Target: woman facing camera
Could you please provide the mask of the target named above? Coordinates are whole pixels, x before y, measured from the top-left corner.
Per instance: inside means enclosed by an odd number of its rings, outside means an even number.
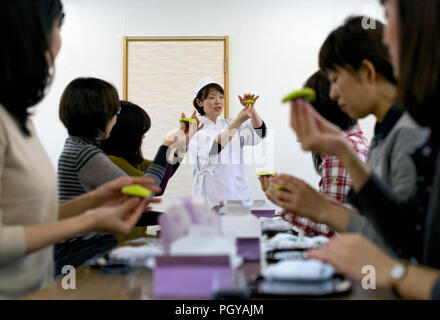
[[[228,200],[241,200],[249,203],[250,199],[248,180],[243,161],[243,146],[256,146],[266,137],[267,131],[265,124],[257,112],[255,106],[258,96],[251,94],[245,94],[244,97],[239,96],[240,102],[244,107],[235,119],[219,119],[224,110],[224,89],[211,78],[204,78],[198,83],[195,91],[194,106],[201,116],[201,122],[204,126],[202,130],[196,133],[190,143],[188,151],[193,168],[194,183],[193,188],[193,196],[202,197],[210,208],[218,207]]]

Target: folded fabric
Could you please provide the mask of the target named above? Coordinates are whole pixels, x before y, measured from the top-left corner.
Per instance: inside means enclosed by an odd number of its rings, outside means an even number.
[[[109,254],[109,261],[113,263],[123,263],[132,266],[151,266],[151,262],[150,259],[156,256],[164,254],[162,248],[153,246],[142,246],[134,247],[128,246],[126,247],[121,247],[114,250]]]
[[[303,230],[306,236],[317,236],[321,235],[329,238],[337,235],[336,231],[328,226],[328,225],[316,222],[311,219],[304,217],[299,216],[290,212],[283,211],[280,216],[285,220],[289,222],[294,226],[298,227],[299,229]]]
[[[271,280],[288,280],[292,281],[296,280],[311,281],[322,281],[331,278],[334,274],[334,268],[330,265],[317,260],[285,260],[268,266],[262,273],[264,279]]]
[[[289,234],[285,234],[281,233],[276,235],[270,240],[270,244],[273,249],[307,249],[316,248],[329,241],[327,237],[322,236],[314,237],[300,237],[295,235]]]
[[[261,228],[263,232],[273,231],[280,232],[286,232],[291,231],[291,227],[289,223],[280,217],[271,218],[261,217],[260,220],[261,224]]]

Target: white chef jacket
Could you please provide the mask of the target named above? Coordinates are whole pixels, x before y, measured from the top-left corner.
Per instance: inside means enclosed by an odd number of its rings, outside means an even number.
[[[214,207],[227,200],[237,200],[250,201],[249,184],[243,160],[243,146],[253,146],[258,144],[264,139],[260,137],[254,129],[250,120],[244,122],[226,147],[216,154],[210,155],[211,149],[215,138],[232,124],[233,119],[217,119],[216,124],[206,117],[202,116],[201,121],[204,125],[202,129],[195,134],[192,138],[189,145],[188,152],[190,162],[193,166],[193,197],[200,197],[204,198],[210,208]]]

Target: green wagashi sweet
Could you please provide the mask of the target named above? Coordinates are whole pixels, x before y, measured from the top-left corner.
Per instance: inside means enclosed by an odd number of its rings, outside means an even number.
[[[180,118],[180,123],[190,123],[195,122],[197,121],[193,118],[182,118],[181,120]]]
[[[297,90],[293,92],[286,96],[282,99],[282,103],[285,103],[299,98],[303,98],[307,100],[309,102],[313,102],[316,98],[316,93],[314,89],[306,87],[300,90]]]
[[[131,185],[127,186],[126,186],[122,188],[122,193],[127,195],[141,197],[150,197],[152,194],[153,193],[149,190],[140,185],[136,184]]]
[[[250,99],[244,101],[246,102],[244,103],[249,104],[255,104],[255,101]]]
[[[256,173],[258,177],[259,176],[270,176],[274,177],[275,175],[276,174],[266,171],[260,171]]]

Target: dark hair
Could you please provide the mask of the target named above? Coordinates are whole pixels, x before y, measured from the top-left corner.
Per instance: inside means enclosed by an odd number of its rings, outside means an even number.
[[[94,78],[78,78],[70,82],[65,89],[61,97],[59,115],[62,122],[68,131],[69,135],[90,138],[97,138],[99,130],[105,131],[107,125],[111,118],[117,114],[120,106],[119,96],[115,88],[106,81]]]
[[[203,116],[205,113],[203,109],[203,107],[199,107],[196,101],[196,99],[203,101],[208,97],[210,89],[212,88],[216,90],[222,94],[224,94],[224,90],[220,85],[215,83],[211,83],[202,88],[198,93],[196,97],[193,101],[193,104],[198,113]]]
[[[360,16],[355,17],[349,17],[342,26],[331,32],[320,49],[319,58],[319,67],[326,73],[330,70],[334,70],[338,67],[349,69],[356,72],[362,65],[363,60],[368,60],[375,66],[376,72],[392,83],[397,83],[393,73],[392,66],[389,60],[388,50],[382,40],[384,29],[384,25],[377,20],[375,28],[367,29],[363,27],[363,22],[371,18]]]
[[[315,101],[311,103],[315,110],[326,119],[336,125],[343,130],[347,130],[357,124],[357,120],[351,118],[345,113],[341,109],[336,101],[330,99],[330,89],[331,85],[330,82],[326,76],[322,71],[318,71],[311,76],[306,82],[304,86],[314,89],[316,93],[316,97]],[[323,160],[321,160],[321,155],[316,153],[312,153],[313,160],[316,171]]]
[[[55,22],[62,24],[64,16],[62,4],[59,0],[1,0],[0,8],[0,102],[16,121],[25,136],[31,135],[25,124],[30,113],[29,109],[41,101],[45,94],[46,89],[52,81],[53,72],[49,72],[50,66],[46,58],[47,52],[51,56],[49,36]],[[51,57],[52,62],[53,66],[53,57]]]
[[[104,141],[101,146],[106,154],[121,157],[134,166],[144,161],[141,149],[142,137],[151,127],[151,121],[149,115],[141,108],[137,105],[126,101],[121,101],[121,109],[116,123],[111,132],[109,138]]]
[[[408,112],[420,125],[429,127],[434,131],[439,130],[437,120],[437,112],[440,99],[440,1],[422,1],[398,0],[399,22],[399,92],[404,106]]]

